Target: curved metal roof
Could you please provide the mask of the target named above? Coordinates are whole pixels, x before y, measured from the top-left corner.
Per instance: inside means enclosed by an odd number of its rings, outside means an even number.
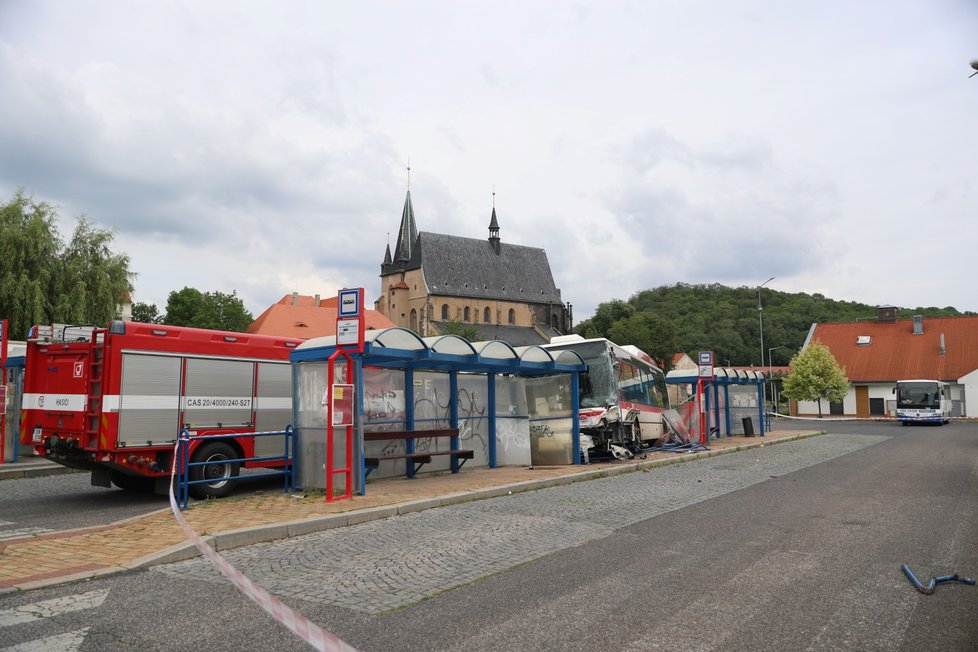
[[[761,372],[749,370],[719,367],[714,367],[714,377],[704,378],[706,382],[725,384],[758,384],[766,382],[765,375]],[[672,370],[666,374],[666,382],[676,384],[695,383],[698,379],[697,370]]]
[[[422,338],[412,331],[401,327],[365,332],[364,353],[349,353],[361,357],[363,365],[390,368],[411,368],[448,371],[508,373],[522,375],[545,375],[559,373],[577,373],[586,371],[586,365],[581,357],[574,351],[561,351],[556,356],[539,346],[513,347],[502,341],[471,342],[457,335]],[[291,361],[295,363],[327,360],[337,349],[335,335],[305,341],[292,352]]]

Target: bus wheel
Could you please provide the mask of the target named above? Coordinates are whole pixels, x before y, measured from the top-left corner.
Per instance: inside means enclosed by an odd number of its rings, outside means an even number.
[[[240,458],[234,448],[223,442],[212,442],[200,446],[191,457],[191,462],[210,462],[205,466],[191,467],[189,477],[190,481],[205,480],[209,482],[189,486],[189,491],[194,497],[199,499],[224,497],[231,493],[232,478],[237,477],[239,473],[239,463],[226,461]]]

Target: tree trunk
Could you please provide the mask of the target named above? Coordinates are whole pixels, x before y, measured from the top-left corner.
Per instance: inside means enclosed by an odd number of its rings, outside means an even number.
[[[821,402],[821,398],[820,397],[817,401],[818,407],[818,418],[822,418]]]

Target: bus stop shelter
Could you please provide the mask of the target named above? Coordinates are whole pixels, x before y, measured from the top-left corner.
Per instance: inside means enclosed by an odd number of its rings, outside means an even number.
[[[760,437],[765,435],[764,404],[764,388],[766,380],[763,372],[733,368],[715,367],[713,377],[698,377],[695,370],[672,370],[666,376],[667,384],[692,386],[691,391],[695,394],[698,381],[703,381],[703,402],[693,414],[706,413],[708,432],[726,436],[754,434],[751,430],[756,416]],[[697,424],[695,430],[700,431]]]
[[[0,381],[5,385],[0,391],[2,398],[0,406],[3,410],[2,428],[0,426],[0,462],[18,462],[20,447],[19,441],[20,415],[23,389],[24,369],[26,361],[25,354],[26,345],[22,342],[8,342],[8,354],[3,363],[2,377]]]
[[[536,458],[549,463],[580,463],[579,404],[579,374],[587,370],[584,361],[573,351],[550,352],[538,346],[515,348],[502,341],[471,342],[456,335],[423,338],[411,330],[399,327],[365,332],[362,353],[338,347],[334,336],[311,339],[292,352],[294,421],[298,436],[295,467],[299,487],[326,489],[331,472],[342,473],[357,493],[364,495],[368,470],[364,462],[409,453],[419,439],[436,455],[426,471],[457,471],[454,456],[445,455],[445,448],[459,445],[473,452],[469,465],[494,468],[502,464],[532,464]],[[384,460],[375,467],[370,477],[391,477],[405,474],[405,460]],[[424,431],[459,431],[451,443],[441,438],[424,438]],[[326,467],[330,439],[332,460],[353,460],[348,470]],[[417,439],[405,442],[404,433],[418,433]],[[350,424],[339,427],[349,435],[337,437],[337,424]],[[336,402],[337,396],[353,400],[348,403]],[[350,408],[353,415],[341,413]],[[386,442],[384,433],[392,433]]]

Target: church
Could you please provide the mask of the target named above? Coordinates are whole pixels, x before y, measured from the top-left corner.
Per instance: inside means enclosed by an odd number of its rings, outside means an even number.
[[[552,337],[572,332],[572,305],[561,300],[560,289],[556,287],[545,249],[509,244],[502,241],[494,205],[486,239],[469,238],[418,231],[410,191],[408,189],[393,256],[388,242],[381,270],[381,294],[375,303],[375,309],[395,324],[415,331],[426,337],[444,333],[447,323],[454,322],[477,329],[476,341],[500,340],[516,346],[548,343]]]

